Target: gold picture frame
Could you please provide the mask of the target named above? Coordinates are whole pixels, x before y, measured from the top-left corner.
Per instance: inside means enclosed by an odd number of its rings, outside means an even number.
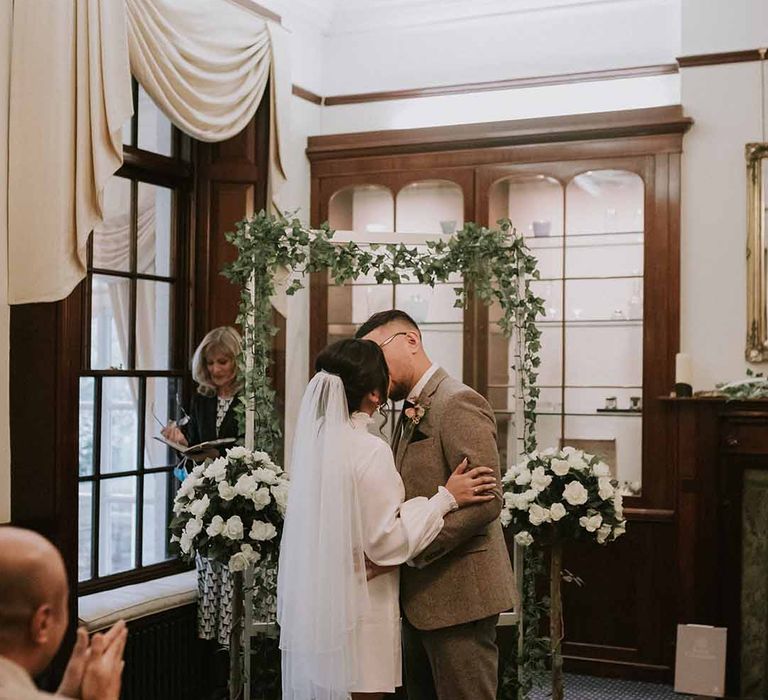
[[[764,171],[768,169],[768,143],[748,143],[745,147],[745,155],[747,163],[747,299],[747,332],[745,357],[750,362],[763,362],[768,360],[768,281],[766,277],[768,266],[766,259],[766,225],[765,221],[766,189],[768,178],[764,176]]]

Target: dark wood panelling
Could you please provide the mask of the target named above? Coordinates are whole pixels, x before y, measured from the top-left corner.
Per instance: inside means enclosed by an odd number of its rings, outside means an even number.
[[[677,60],[680,68],[685,68],[718,65],[733,63],[758,61],[764,59],[764,49],[753,49],[738,51],[695,55],[680,57]]]
[[[327,96],[324,100],[325,106],[331,106],[451,95],[558,85],[653,76],[678,73],[678,67],[675,63],[621,68],[593,71],[568,73],[490,81],[447,85],[363,93]]]
[[[680,105],[673,106],[610,112],[463,125],[394,130],[309,137],[307,155],[313,163],[326,158],[370,157],[376,155],[392,155],[463,149],[493,148],[514,145],[574,141],[594,139],[610,139],[632,136],[685,133],[693,121],[684,116]]]

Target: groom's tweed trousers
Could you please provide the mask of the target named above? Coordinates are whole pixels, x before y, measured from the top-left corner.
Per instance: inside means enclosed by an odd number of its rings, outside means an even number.
[[[471,664],[473,636],[478,657],[489,653],[489,643],[495,651],[494,639],[490,640],[484,624],[468,625],[491,619],[514,606],[517,599],[511,565],[499,518],[502,504],[501,478],[493,413],[487,401],[476,392],[439,369],[431,378],[417,401],[427,411],[417,426],[404,419],[402,429],[397,431],[394,446],[396,465],[403,479],[407,499],[419,496],[431,497],[447,481],[453,469],[467,456],[470,467],[485,466],[493,468],[499,484],[493,501],[463,508],[446,515],[444,528],[435,540],[415,561],[415,566],[403,566],[401,576],[401,603],[405,617],[415,635],[421,634],[434,676],[437,671],[435,663],[441,665],[440,674],[448,681],[437,684],[445,689],[437,696],[426,694],[408,700],[433,697],[443,700],[483,700],[495,698],[496,664],[484,664],[485,674],[494,676],[483,683],[476,679],[472,696],[467,695],[460,689],[465,684],[451,681],[450,663],[435,661],[452,657],[451,649],[440,651],[440,646],[458,646]],[[454,673],[467,674],[466,664],[461,664]],[[409,654],[406,648],[406,676],[409,672]],[[428,634],[441,629],[440,634]]]

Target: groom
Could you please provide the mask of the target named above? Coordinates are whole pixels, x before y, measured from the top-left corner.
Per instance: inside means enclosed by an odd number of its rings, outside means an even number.
[[[401,604],[404,620],[403,633],[407,700],[496,700],[498,651],[496,644],[496,627],[500,613],[513,607],[516,597],[513,575],[499,519],[503,499],[498,489],[495,500],[448,513],[442,532],[422,554],[401,569]],[[501,483],[495,420],[487,400],[428,360],[417,324],[405,312],[393,310],[375,314],[359,328],[355,337],[373,340],[382,348],[390,373],[390,399],[406,401],[391,442],[396,464],[404,483],[407,499],[419,496],[431,497],[449,478],[452,468],[468,457],[469,465],[494,467],[497,482]]]

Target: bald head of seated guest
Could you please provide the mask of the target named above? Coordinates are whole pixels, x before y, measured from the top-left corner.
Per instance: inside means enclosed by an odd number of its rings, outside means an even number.
[[[68,607],[68,586],[64,562],[59,552],[47,539],[32,531],[11,527],[0,527],[0,700],[34,700],[51,696],[36,689],[32,678],[45,670],[59,649],[69,622]],[[126,635],[125,624],[121,622],[105,634],[96,634],[91,641],[84,629],[78,630],[77,641],[57,694],[83,700],[115,700],[119,697],[122,657]]]

